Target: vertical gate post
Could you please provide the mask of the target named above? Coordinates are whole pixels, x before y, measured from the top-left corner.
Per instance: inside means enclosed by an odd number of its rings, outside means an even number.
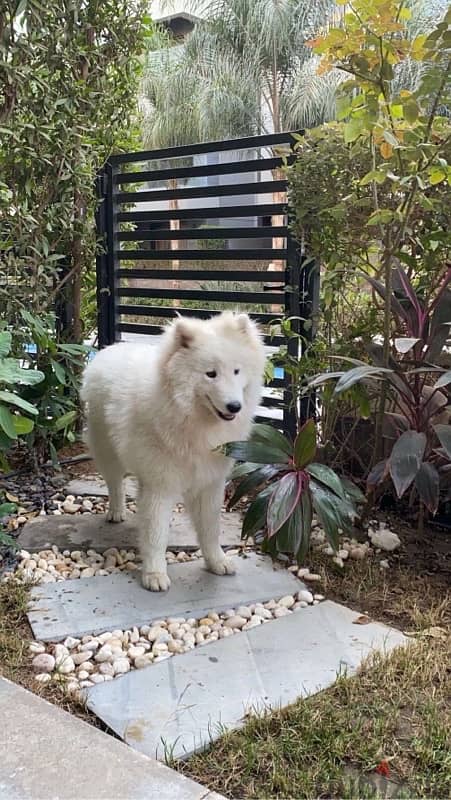
[[[300,322],[298,318],[300,314],[300,306],[299,289],[301,260],[298,247],[290,232],[288,231],[286,247],[287,252],[285,282],[285,317],[294,317],[291,323],[291,327],[294,334],[300,334]],[[297,431],[297,398],[290,383],[290,377],[285,374],[283,425],[285,431],[294,441]],[[300,354],[299,349],[299,340],[297,335],[289,338],[287,342],[287,354],[293,358],[298,359]]]
[[[98,332],[98,339],[99,349],[115,342],[116,338],[116,297],[117,237],[117,211],[115,198],[114,169],[108,161],[98,174],[96,184],[98,203],[96,214],[96,227],[98,243],[98,248],[96,260],[97,288]]]
[[[319,309],[319,269],[315,260],[306,256],[303,254],[301,258],[300,271],[300,292],[299,315],[304,320],[308,320],[310,325],[306,326],[302,323],[301,328],[302,337],[301,352],[304,353],[308,346],[313,341],[315,334],[314,325],[316,316]],[[316,402],[315,391],[311,390],[308,394],[302,396],[300,400],[299,415],[300,423],[303,423],[310,418],[316,419]]]
[[[98,344],[99,350],[109,344],[108,335],[108,321],[109,309],[108,286],[107,248],[106,233],[106,192],[107,176],[106,169],[104,166],[97,174],[95,183],[96,187],[97,204],[95,213],[96,231],[96,279]]]

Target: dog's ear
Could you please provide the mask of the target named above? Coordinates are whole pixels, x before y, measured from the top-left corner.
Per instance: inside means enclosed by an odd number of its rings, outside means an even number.
[[[188,320],[181,317],[179,317],[174,324],[174,343],[176,349],[183,348],[187,349],[192,346],[194,339],[194,332],[193,327]]]
[[[252,324],[250,319],[248,315],[244,313],[241,313],[235,316],[235,322],[236,326],[240,332],[247,334],[251,332],[252,328]]]

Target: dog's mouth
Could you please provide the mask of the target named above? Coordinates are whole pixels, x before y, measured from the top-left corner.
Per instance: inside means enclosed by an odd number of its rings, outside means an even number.
[[[232,421],[235,419],[236,415],[235,413],[226,413],[222,412],[218,409],[216,407],[210,398],[208,396],[207,400],[208,399],[212,408],[218,417],[225,421]]]

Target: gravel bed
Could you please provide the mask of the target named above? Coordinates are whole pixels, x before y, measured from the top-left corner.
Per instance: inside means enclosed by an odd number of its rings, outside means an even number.
[[[159,620],[147,625],[126,630],[106,631],[98,636],[86,635],[81,638],[67,637],[63,643],[46,644],[36,641],[29,643],[31,663],[37,684],[57,683],[66,691],[82,700],[84,690],[95,684],[113,680],[135,669],[141,669],[209,643],[244,632],[275,619],[294,613],[325,600],[324,596],[302,588],[299,592],[266,602],[237,607],[220,614],[212,611],[200,619],[179,617]]]

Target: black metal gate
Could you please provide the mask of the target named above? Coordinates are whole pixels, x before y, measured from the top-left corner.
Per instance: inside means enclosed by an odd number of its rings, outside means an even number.
[[[206,318],[227,307],[245,310],[264,327],[266,346],[276,348],[285,345],[292,356],[299,356],[299,339],[271,333],[271,322],[282,317],[311,318],[314,295],[312,270],[301,268],[305,258],[288,230],[287,184],[281,168],[292,159],[293,133],[277,134],[112,156],[98,177],[97,233],[103,246],[97,258],[98,342],[101,348],[120,339],[161,334],[161,325],[178,314]],[[297,426],[287,373],[278,372],[265,391],[258,419],[273,423],[293,435]],[[295,322],[294,327],[307,338],[312,329]]]

